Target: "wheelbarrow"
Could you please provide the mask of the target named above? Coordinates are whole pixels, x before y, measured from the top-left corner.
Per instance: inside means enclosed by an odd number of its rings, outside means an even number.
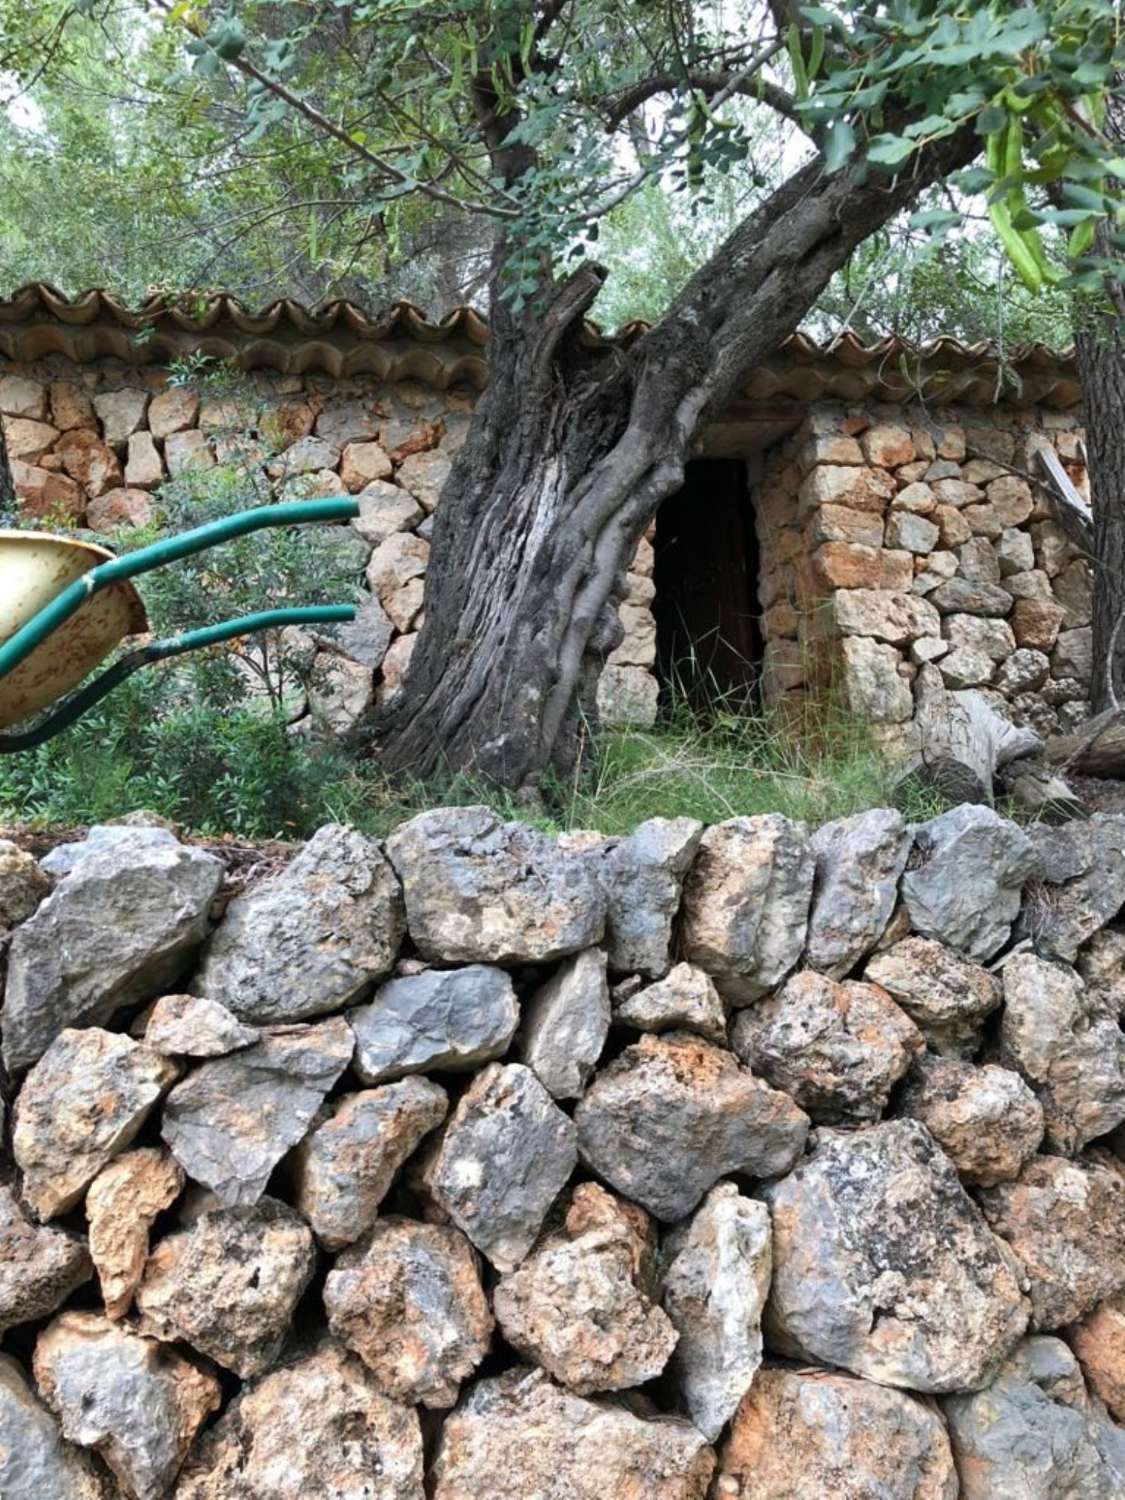
[[[137,646],[79,691],[71,693],[124,639],[147,631],[147,612],[131,580],[146,572],[263,528],[347,520],[359,514],[359,503],[349,496],[264,506],[223,518],[120,557],[95,544],[41,532],[0,529],[0,730],[21,724],[56,703],[56,711],[24,731],[0,736],[0,754],[31,749],[60,733],[134,672],[159,661],[258,632],[287,626],[353,621],[357,607],[347,604],[269,609]]]

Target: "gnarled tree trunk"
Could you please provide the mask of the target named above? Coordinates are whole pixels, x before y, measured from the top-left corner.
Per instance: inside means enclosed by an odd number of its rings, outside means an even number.
[[[679,487],[694,435],[729,400],[746,371],[763,362],[798,325],[834,273],[867,236],[917,198],[927,185],[972,160],[980,143],[968,131],[928,147],[906,179],[870,175],[862,158],[829,177],[818,160],[797,173],[741,225],[675,299],[665,317],[628,350],[593,357],[579,346],[580,323],[600,284],[600,273],[590,266],[545,294],[537,310],[516,316],[504,300],[499,268],[493,282],[489,385],[437,508],[426,588],[426,622],[403,686],[374,729],[377,752],[388,769],[419,775],[470,770],[514,789],[533,783],[545,770],[572,767],[599,672],[616,638],[616,607],[634,547],[662,501]]]

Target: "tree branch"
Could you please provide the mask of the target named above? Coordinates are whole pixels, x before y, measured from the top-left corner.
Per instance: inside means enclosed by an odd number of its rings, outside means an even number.
[[[766,52],[754,59],[748,69],[733,73],[698,71],[691,70],[685,75],[668,72],[642,80],[620,94],[607,112],[607,132],[617,129],[625,118],[650,99],[660,94],[673,92],[685,85],[703,94],[715,110],[736,94],[763,102],[808,132],[795,100],[790,93],[761,75],[760,68],[781,49],[781,42],[774,42]]]

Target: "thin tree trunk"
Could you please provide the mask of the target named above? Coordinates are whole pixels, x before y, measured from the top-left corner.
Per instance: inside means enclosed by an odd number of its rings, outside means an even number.
[[[515,789],[535,782],[544,771],[570,769],[593,714],[593,687],[616,636],[616,606],[634,548],[661,502],[680,485],[693,438],[709,415],[727,403],[747,370],[763,362],[796,327],[854,248],[940,178],[972,160],[980,144],[968,131],[929,147],[909,178],[870,177],[861,160],[830,177],[816,161],[793,176],[747,219],[674,300],[667,315],[628,352],[593,357],[578,344],[582,320],[600,285],[601,273],[589,266],[552,291],[539,309],[516,316],[504,301],[499,276],[494,275],[488,387],[437,508],[426,590],[426,622],[403,687],[374,728],[376,749],[388,769],[421,776],[468,770]]]
[[[3,429],[0,425],[0,511],[14,511],[17,506],[17,498]]]

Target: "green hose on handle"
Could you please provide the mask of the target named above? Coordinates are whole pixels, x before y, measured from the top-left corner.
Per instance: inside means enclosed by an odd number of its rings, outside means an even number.
[[[100,562],[65,587],[0,645],[0,684],[42,644],[101,591],[152,570],[263,528],[347,520],[359,515],[358,500],[345,496],[307,501],[281,503],[235,514],[128,554]],[[54,714],[30,731],[0,737],[0,754],[29,749],[59,733],[134,672],[154,662],[234,639],[242,635],[289,625],[345,622],[355,618],[355,605],[327,605],[266,610],[188,632],[138,648],[62,704]]]

